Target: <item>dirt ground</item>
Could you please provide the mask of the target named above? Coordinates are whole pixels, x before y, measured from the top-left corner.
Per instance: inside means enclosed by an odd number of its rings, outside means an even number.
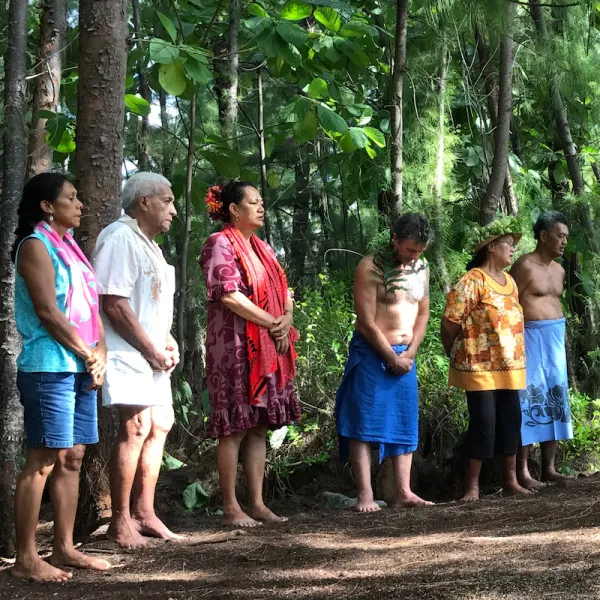
[[[366,516],[347,511],[325,511],[300,501],[294,509],[287,503],[288,523],[245,531],[220,529],[217,517],[173,515],[169,523],[186,537],[184,542],[175,544],[158,543],[142,553],[123,552],[99,535],[84,545],[84,549],[112,562],[114,568],[103,574],[78,571],[70,582],[45,586],[18,581],[10,576],[6,562],[0,569],[0,598],[15,600],[98,600],[129,600],[148,598],[171,600],[214,599],[329,600],[346,598],[372,600],[388,599],[419,600],[452,598],[486,600],[502,598],[518,600],[544,598],[600,598],[600,476],[596,476],[545,489],[535,497],[503,499],[493,495],[475,504],[448,503],[425,509],[384,510]],[[49,531],[41,536],[48,551]]]

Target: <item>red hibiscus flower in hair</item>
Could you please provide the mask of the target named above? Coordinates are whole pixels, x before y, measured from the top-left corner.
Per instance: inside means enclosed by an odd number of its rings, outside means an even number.
[[[211,218],[215,220],[222,220],[221,210],[223,206],[221,199],[221,195],[223,187],[219,185],[209,187],[205,197],[205,202],[207,206],[207,210]]]

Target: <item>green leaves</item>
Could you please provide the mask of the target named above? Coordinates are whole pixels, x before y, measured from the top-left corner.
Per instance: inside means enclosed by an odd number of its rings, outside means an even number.
[[[329,96],[329,92],[327,84],[322,78],[315,78],[310,84],[308,88],[308,93],[309,97],[316,99],[325,99]]]
[[[184,71],[183,62],[179,61],[161,65],[159,69],[159,83],[167,93],[176,96],[181,95],[185,90],[187,86],[187,80]]]
[[[310,16],[313,10],[309,4],[299,1],[288,1],[283,7],[281,11],[281,18],[292,21],[296,21],[304,19]]]
[[[292,67],[296,67],[300,65],[302,61],[302,56],[297,48],[294,45],[287,43],[277,32],[273,37],[274,48],[277,54],[287,63]]]
[[[163,452],[163,456],[162,467],[168,470],[176,470],[186,465],[181,461],[172,456],[166,452]]]
[[[328,133],[334,133],[345,134],[348,129],[346,121],[339,115],[324,105],[319,104],[318,109],[318,116],[319,122],[323,129]]]
[[[222,153],[212,152],[205,152],[204,155],[206,159],[210,162],[219,174],[226,178],[232,179],[238,177],[240,173],[240,164],[231,158],[229,158]]]
[[[257,3],[252,2],[248,7],[248,10],[249,14],[250,14],[257,17],[267,17],[269,16],[262,6]]]
[[[301,27],[293,23],[286,21],[281,21],[276,28],[277,33],[287,42],[298,48],[302,47],[308,39],[308,33]]]
[[[161,23],[165,29],[174,44],[177,39],[177,31],[175,26],[172,20],[159,11],[157,11],[157,14]]]
[[[386,144],[384,135],[378,129],[371,127],[363,127],[362,130],[370,140],[374,142],[379,148],[384,148]]]
[[[126,94],[124,100],[126,110],[130,112],[144,117],[149,115],[151,110],[150,103],[146,100],[138,95],[130,94]]]
[[[339,13],[335,9],[328,7],[323,7],[318,9],[314,12],[314,16],[317,21],[329,30],[333,32],[337,32],[340,31],[342,23]]]
[[[198,508],[202,508],[207,504],[209,497],[208,493],[203,488],[200,483],[196,481],[186,487],[183,493],[182,499],[183,505],[188,511],[191,511]]]
[[[37,113],[38,118],[46,119],[45,129],[46,131],[46,142],[50,148],[62,154],[70,154],[77,148],[73,136],[73,124],[67,115],[60,113],[56,113],[49,111],[42,110]]]
[[[167,64],[171,63],[179,57],[179,49],[168,42],[159,38],[154,38],[150,41],[149,52],[150,58],[153,62],[161,64]]]
[[[314,111],[310,111],[305,114],[303,119],[294,124],[294,140],[296,144],[301,145],[315,138],[318,130],[318,123]]]
[[[198,83],[203,84],[209,83],[213,78],[213,74],[204,64],[193,58],[187,58],[184,65],[185,71],[189,77]]]

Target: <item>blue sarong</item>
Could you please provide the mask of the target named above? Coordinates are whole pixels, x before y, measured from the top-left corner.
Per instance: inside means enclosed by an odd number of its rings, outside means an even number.
[[[534,443],[571,439],[573,435],[571,413],[568,394],[568,384],[565,342],[565,318],[553,320],[531,321],[525,322],[525,337],[527,389],[519,391],[522,414],[521,436],[523,445],[527,446]]]
[[[355,331],[349,349],[349,354],[343,378],[336,395],[336,404],[335,413],[340,446],[340,460],[345,461],[349,453],[349,441],[353,439],[378,444],[380,463],[385,457],[414,452],[418,447],[418,392],[416,366],[415,360],[411,372],[401,376],[394,374],[382,358],[375,352],[361,333]],[[398,355],[407,349],[406,345],[393,345],[393,349]]]

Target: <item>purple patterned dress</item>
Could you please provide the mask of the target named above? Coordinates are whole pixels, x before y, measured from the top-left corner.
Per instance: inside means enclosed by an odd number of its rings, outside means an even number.
[[[208,237],[202,250],[200,261],[207,283],[208,318],[206,344],[207,385],[211,407],[208,428],[208,437],[218,438],[245,431],[263,422],[274,429],[300,420],[300,408],[291,380],[282,390],[278,390],[273,377],[270,381],[259,405],[249,406],[249,370],[247,356],[246,321],[226,307],[220,300],[225,293],[236,291],[248,295],[247,282],[241,263],[236,256],[233,247],[225,235],[219,232]]]

